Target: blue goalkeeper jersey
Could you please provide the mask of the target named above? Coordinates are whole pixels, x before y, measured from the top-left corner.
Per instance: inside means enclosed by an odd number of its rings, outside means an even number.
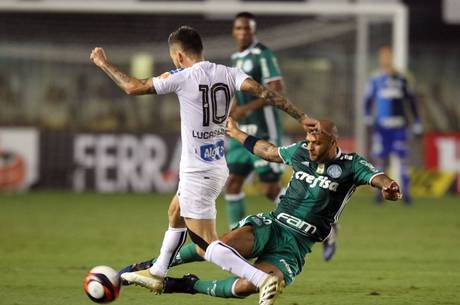
[[[407,127],[408,123],[409,111],[413,120],[418,121],[419,117],[416,105],[415,97],[409,87],[408,80],[401,74],[397,72],[391,74],[380,72],[371,77],[365,96],[365,113],[366,117],[374,119],[376,126],[383,128],[396,128]]]

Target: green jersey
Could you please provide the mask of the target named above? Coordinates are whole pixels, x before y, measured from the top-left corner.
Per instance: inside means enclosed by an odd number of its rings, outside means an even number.
[[[237,67],[241,69],[256,81],[264,85],[271,81],[282,79],[276,58],[272,52],[265,46],[258,42],[254,42],[249,48],[244,51],[233,54],[231,58],[232,66]],[[281,117],[278,109],[271,106],[267,106],[252,112],[248,117],[243,119],[239,122],[240,128],[249,134],[268,140],[273,143],[277,143],[281,135]],[[237,104],[242,105],[249,103],[257,97],[238,91],[235,95]]]
[[[343,209],[358,185],[369,184],[374,177],[383,173],[356,153],[345,154],[339,151],[335,159],[321,164],[310,159],[305,140],[288,146],[279,148],[279,154],[285,163],[293,168],[293,173],[287,189],[278,206],[272,213],[273,217],[280,223],[300,234],[316,241],[322,241],[330,234],[331,224],[337,221]]]

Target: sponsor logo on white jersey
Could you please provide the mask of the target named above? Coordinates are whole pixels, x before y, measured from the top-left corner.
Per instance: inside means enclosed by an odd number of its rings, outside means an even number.
[[[214,144],[207,144],[200,146],[200,156],[203,160],[208,161],[214,161],[219,160],[224,157],[224,141],[222,140],[220,141],[219,141]]]

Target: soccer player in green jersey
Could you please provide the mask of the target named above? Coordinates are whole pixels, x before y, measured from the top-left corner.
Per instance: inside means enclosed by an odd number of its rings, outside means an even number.
[[[239,143],[235,140],[230,140],[226,152],[226,157],[230,175],[228,179],[225,197],[230,228],[234,228],[245,215],[245,204],[242,189],[244,182],[251,172],[255,171],[259,177],[265,196],[275,202],[282,189],[279,182],[282,172],[279,164],[268,162],[250,153]],[[240,68],[258,82],[277,92],[282,92],[283,88],[282,78],[275,55],[264,45],[256,39],[256,22],[253,14],[247,12],[237,13],[234,19],[233,30],[233,36],[239,51],[231,56],[232,66]],[[279,145],[281,144],[282,130],[281,116],[277,109],[267,104],[264,100],[240,91],[235,93],[235,99],[230,116],[239,122],[241,129],[250,134]]]
[[[282,168],[278,163],[267,161],[249,152],[236,140],[230,140],[227,147],[226,156],[230,174],[228,179],[225,197],[230,228],[234,228],[245,215],[245,198],[242,188],[245,180],[252,171],[256,171],[260,181],[264,195],[269,199],[276,202],[283,191],[280,182],[282,174]],[[232,66],[240,68],[258,82],[277,92],[283,92],[282,76],[275,56],[272,51],[256,39],[256,25],[255,16],[248,12],[242,12],[235,15],[233,27],[233,35],[239,51],[231,56]],[[236,101],[230,115],[234,119],[239,122],[240,128],[249,134],[278,145],[282,145],[282,125],[280,113],[278,109],[267,104],[264,100],[240,91],[235,94]],[[334,224],[330,238],[323,243],[324,249],[323,255],[326,262],[333,258],[336,248],[336,238],[337,228]]]
[[[248,216],[240,221],[237,228],[221,237],[224,242],[235,249],[246,258],[257,258],[255,266],[280,278],[281,282],[289,285],[301,271],[305,261],[305,257],[312,249],[313,245],[326,239],[331,231],[331,225],[337,222],[346,204],[357,186],[368,184],[381,190],[383,198],[394,201],[401,199],[401,192],[398,184],[356,153],[343,153],[337,145],[338,132],[336,127],[331,121],[321,120],[321,132],[313,131],[307,133],[306,139],[288,146],[281,147],[247,134],[240,130],[234,121],[229,119],[227,133],[254,154],[268,161],[282,163],[292,167],[294,172],[285,194],[281,197],[279,205],[271,212]],[[200,280],[196,275],[187,275],[182,278],[165,278],[164,293],[201,293],[217,297],[240,298],[257,292],[257,288],[248,281],[234,276],[223,280]],[[197,254],[195,245],[189,244],[181,249],[172,264],[175,265],[202,260]],[[150,261],[129,266],[127,270],[134,268],[147,268],[141,264],[151,264]]]

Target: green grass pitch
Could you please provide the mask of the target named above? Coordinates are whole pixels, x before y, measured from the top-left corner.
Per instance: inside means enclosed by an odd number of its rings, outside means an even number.
[[[0,305],[88,305],[93,304],[82,291],[83,277],[92,266],[105,264],[117,269],[129,263],[148,258],[157,253],[167,224],[167,207],[171,196],[152,194],[139,195],[127,194],[108,195],[40,192],[14,195],[0,195]],[[276,304],[297,305],[435,305],[460,304],[460,200],[457,196],[438,199],[417,199],[412,207],[408,208],[396,203],[388,203],[380,207],[373,206],[371,194],[366,191],[356,194],[342,214],[337,254],[329,264],[322,260],[322,246],[317,244],[308,258],[303,272],[290,287],[286,289]],[[244,300],[219,299],[201,295],[166,295],[156,296],[139,287],[123,288],[116,304],[144,305],[244,304],[257,304],[257,296],[252,296]],[[210,263],[195,263],[174,268],[170,274],[178,276],[189,271],[205,279],[224,277],[228,275]],[[269,210],[272,204],[262,197],[248,197],[249,213]],[[226,229],[223,202],[218,200],[218,228],[221,233]]]

